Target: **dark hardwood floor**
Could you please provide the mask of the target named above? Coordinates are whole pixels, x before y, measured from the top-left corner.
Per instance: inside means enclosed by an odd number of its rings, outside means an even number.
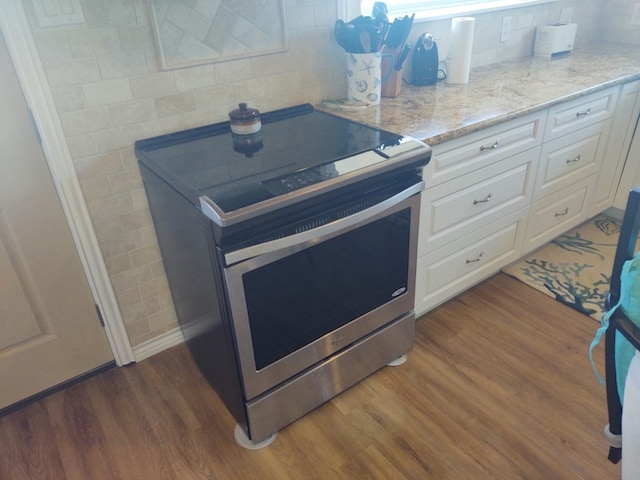
[[[418,320],[415,345],[407,363],[399,367],[386,367],[278,433],[275,443],[259,451],[244,450],[233,439],[234,422],[194,366],[184,346],[178,346],[135,365],[108,371],[0,418],[0,480],[41,479],[317,479],[506,479],[584,479],[603,480],[620,478],[620,467],[606,461],[608,448],[602,432],[606,421],[605,392],[592,373],[586,352],[598,323],[500,273]],[[603,348],[597,348],[597,360],[602,372]]]

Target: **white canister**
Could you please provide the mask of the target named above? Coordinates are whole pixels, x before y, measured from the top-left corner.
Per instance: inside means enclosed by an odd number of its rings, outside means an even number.
[[[385,78],[382,77],[382,58],[386,56],[390,57],[393,63],[393,56],[389,54],[383,54],[380,52],[374,52],[370,53],[346,53],[347,73],[347,95],[349,101],[356,101],[371,105],[379,103],[381,98],[381,86],[389,77],[394,68],[389,68],[388,72],[385,72]]]

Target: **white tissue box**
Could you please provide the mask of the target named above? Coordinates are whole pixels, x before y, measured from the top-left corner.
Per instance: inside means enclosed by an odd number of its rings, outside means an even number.
[[[572,23],[570,24],[557,24],[537,27],[534,48],[534,56],[548,57],[559,54],[569,52],[573,49],[577,30],[577,24]]]

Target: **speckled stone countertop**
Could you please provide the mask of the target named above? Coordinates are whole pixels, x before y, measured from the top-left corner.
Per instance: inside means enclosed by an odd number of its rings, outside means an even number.
[[[395,98],[383,98],[380,104],[356,112],[318,107],[338,115],[362,123],[423,140],[432,146],[513,118],[547,108],[558,103],[582,96],[605,88],[640,79],[640,47],[636,45],[606,44],[589,48],[577,49],[565,56],[553,59],[535,58],[514,62],[507,62],[472,69],[468,85],[448,85],[445,80],[434,86],[416,87],[405,83],[399,96]]]

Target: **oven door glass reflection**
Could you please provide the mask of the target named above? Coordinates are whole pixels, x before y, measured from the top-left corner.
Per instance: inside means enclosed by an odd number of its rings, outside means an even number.
[[[408,286],[409,210],[407,209],[244,274],[243,281],[256,369],[261,369],[372,311],[406,292]]]

